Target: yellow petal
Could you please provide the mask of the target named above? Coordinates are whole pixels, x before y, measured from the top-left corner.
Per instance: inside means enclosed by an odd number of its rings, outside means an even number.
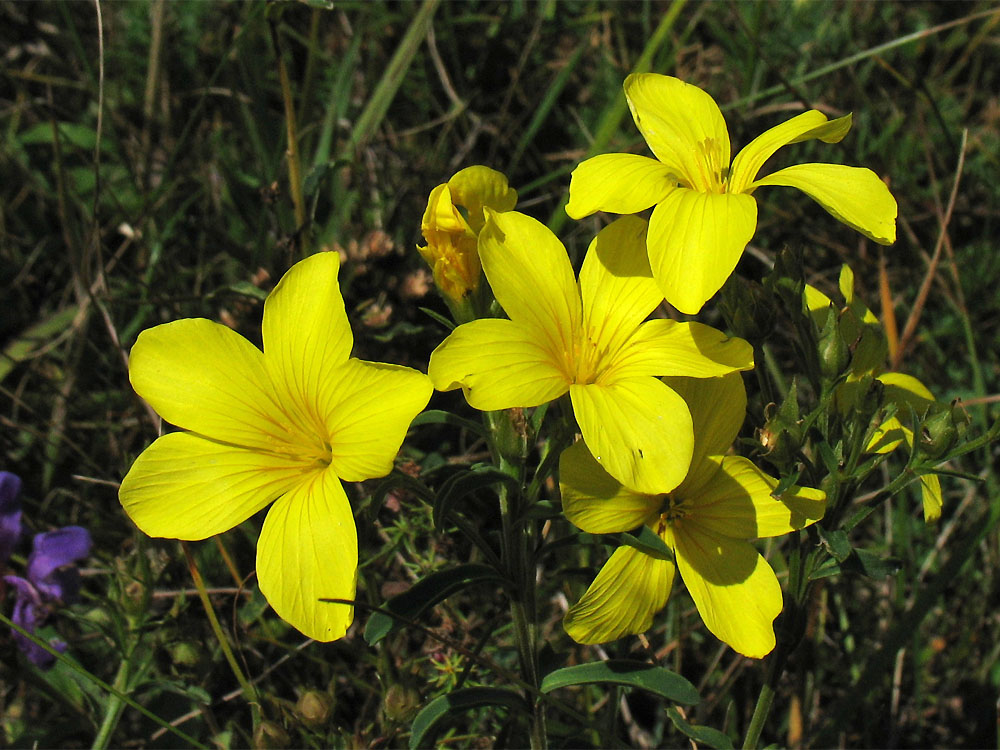
[[[773,622],[782,609],[782,593],[774,572],[750,543],[718,535],[688,520],[674,524],[676,562],[682,578],[706,626],[718,638],[743,655],[760,659],[774,649],[775,642]]]
[[[663,319],[654,319],[644,323],[616,357],[601,382],[613,382],[617,379],[651,375],[661,376],[676,375],[700,378],[721,376],[734,371],[752,369],[754,365],[752,345],[742,339],[727,336],[718,330],[700,323],[686,323]]]
[[[321,602],[320,598],[355,599],[358,553],[356,528],[350,506],[340,481],[330,470],[315,474],[276,502],[267,514],[257,546],[257,573],[260,589],[278,615],[310,638],[326,642],[342,637],[353,620],[353,606]]]
[[[585,532],[594,534],[623,532],[634,529],[645,523],[660,510],[664,500],[660,496],[640,494],[628,489],[608,474],[594,458],[583,441],[578,441],[560,455],[559,473],[560,489],[563,511],[569,521]]]
[[[569,609],[564,619],[564,628],[575,641],[586,644],[604,643],[628,635],[642,633],[651,628],[653,616],[665,606],[670,593],[675,569],[673,563],[646,555],[630,547],[621,547],[614,552],[579,602]]]
[[[669,492],[681,482],[689,467],[693,443],[691,418],[684,400],[661,381],[651,377],[622,380],[608,386],[594,384],[570,386],[570,393],[575,414],[588,449],[609,474],[629,488],[641,493],[655,494]]]
[[[279,404],[265,367],[264,354],[232,329],[205,319],[183,319],[142,331],[130,354],[129,377],[133,387],[166,421],[208,437],[248,448],[268,449],[287,442],[291,433],[286,414]]]
[[[481,319],[459,326],[431,354],[428,372],[435,389],[445,391],[463,387],[468,401],[475,409],[486,410],[536,406],[562,396],[569,389],[569,380],[553,361],[552,355],[531,333],[512,321],[496,319]]]
[[[932,393],[921,381],[914,377],[903,373],[895,372],[888,372],[880,375],[875,378],[884,384],[885,390],[885,399],[888,403],[903,404],[910,404],[920,414],[936,402]]]
[[[624,83],[626,98],[636,124],[653,153],[681,181],[695,190],[717,190],[721,188],[722,179],[730,164],[730,141],[724,118],[713,98],[698,87],[668,76],[648,73],[628,75]]]
[[[413,418],[426,406],[433,389],[428,377],[413,369],[396,365],[351,359],[331,372],[323,384],[319,407],[324,415],[332,457],[330,466],[344,481],[357,481],[384,476],[392,470],[393,462]]]
[[[829,122],[825,115],[815,109],[800,114],[781,124],[769,129],[756,138],[737,154],[733,163],[729,181],[729,190],[733,192],[743,192],[750,189],[762,166],[777,150],[786,145],[813,139],[818,139],[828,143],[839,142],[851,128],[851,114]]]
[[[481,165],[474,165],[461,170],[451,177],[447,184],[450,189],[454,202],[467,208],[470,226],[473,232],[479,234],[485,222],[483,208],[487,207],[499,212],[512,211],[518,199],[517,191],[509,187],[507,176],[498,171]]]
[[[706,456],[726,453],[736,438],[745,419],[747,399],[742,377],[737,371],[723,376],[708,378],[668,377],[663,381],[685,399],[691,413],[694,432],[694,447],[691,465],[693,469],[701,464]]]
[[[497,213],[487,209],[488,221],[479,237],[479,250],[484,271],[498,301],[511,320],[532,331],[537,339],[546,341],[553,349],[562,351],[572,347],[573,334],[579,330],[581,315],[580,294],[567,252],[562,244],[548,228],[536,220],[518,212]]]
[[[570,218],[579,219],[599,211],[605,211],[621,214],[634,214],[649,208],[664,198],[677,184],[668,167],[658,161],[644,156],[631,154],[604,154],[582,161],[573,171],[569,191],[569,200],[565,209]]]
[[[668,302],[684,313],[695,314],[716,293],[733,271],[744,249],[754,234],[757,218],[756,202],[750,195],[729,193],[702,193],[687,189],[675,189],[655,207],[651,216],[647,244],[652,272]]]
[[[808,526],[823,518],[826,506],[826,493],[816,489],[804,487],[792,487],[778,499],[771,494],[778,484],[776,479],[766,474],[745,458],[737,456],[714,456],[705,459],[707,478],[698,487],[687,481],[674,493],[689,503],[691,508],[689,518],[703,528],[724,536],[745,539],[779,536]]]
[[[943,505],[943,498],[941,490],[939,477],[935,474],[927,474],[920,477],[923,513],[925,522],[930,523],[937,521],[940,517]]]
[[[428,245],[417,248],[421,255],[432,268],[436,285],[446,297],[458,301],[479,287],[481,268],[477,247],[477,237],[453,203],[451,193],[447,184],[441,184],[431,191],[421,225],[422,233]]]
[[[664,298],[652,276],[646,252],[646,222],[636,217],[623,217],[602,229],[591,243],[584,260],[579,279],[579,284],[582,298],[586,344],[601,353],[617,351],[635,332],[638,327]]]
[[[233,528],[302,481],[303,468],[300,462],[286,456],[249,450],[213,441],[190,433],[178,432],[159,437],[138,457],[120,485],[119,498],[124,510],[142,531],[150,536],[194,540],[203,539]]]
[[[262,332],[266,365],[282,402],[283,409],[301,430],[311,434],[316,431],[315,405],[320,391],[334,369],[348,360],[353,340],[338,282],[339,256],[334,252],[322,252],[309,257],[293,266],[267,298],[264,308]]]
[[[896,236],[897,203],[885,184],[875,173],[868,169],[834,164],[803,164],[788,167],[754,182],[753,188],[765,185],[780,185],[798,188],[815,200],[832,216],[878,243],[886,245],[894,243]]]
[[[866,451],[871,453],[884,454],[892,452],[902,443],[912,444],[912,430],[904,426],[897,417],[893,416],[883,421],[875,430],[866,447]]]

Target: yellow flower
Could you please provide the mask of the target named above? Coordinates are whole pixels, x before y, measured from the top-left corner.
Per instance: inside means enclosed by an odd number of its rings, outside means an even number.
[[[839,290],[846,303],[842,309],[816,288],[809,285],[805,287],[805,303],[817,330],[823,330],[827,314],[837,315],[838,330],[833,333],[853,348],[847,380],[837,387],[836,404],[845,413],[863,394],[862,378],[868,375],[883,384],[883,405],[895,406],[899,414],[906,415],[911,408],[920,416],[926,415],[937,403],[932,393],[915,377],[901,373],[883,371],[888,352],[888,346],[878,318],[854,294],[854,274],[848,266],[843,265],[839,279]],[[866,448],[870,452],[882,454],[891,452],[901,444],[913,449],[913,431],[894,416],[881,422]],[[936,521],[941,515],[943,500],[939,477],[933,473],[920,476],[923,512],[926,523]]]
[[[702,380],[668,377],[667,382],[686,399],[693,419],[695,441],[692,460],[681,485],[671,491],[638,492],[620,484],[599,466],[582,441],[567,449],[560,458],[560,483],[564,513],[571,522],[589,534],[617,533],[645,525],[656,532],[673,553],[674,560],[661,559],[624,545],[615,551],[581,599],[567,613],[563,623],[570,636],[580,643],[601,643],[650,629],[654,615],[666,605],[677,568],[709,631],[743,655],[760,659],[774,648],[773,621],[782,609],[782,593],[773,570],[748,540],[785,534],[809,525],[823,517],[826,501],[823,491],[794,487],[777,499],[771,495],[778,482],[741,456],[723,456],[736,436],[745,417],[746,396],[740,375]]]
[[[456,173],[447,183],[437,186],[430,194],[421,225],[421,230],[427,245],[418,249],[425,261],[431,266],[436,284],[443,294],[452,301],[458,302],[478,288],[481,274],[481,267],[477,251],[477,236],[484,224],[484,206],[497,211],[511,211],[517,203],[517,192],[509,187],[506,176],[485,166],[470,166]],[[467,213],[463,216],[458,207],[463,207]]]
[[[488,220],[479,237],[479,251],[487,278],[496,297],[510,319],[480,319],[460,326],[432,353],[427,371],[437,390],[464,389],[468,402],[480,411],[539,406],[568,392],[584,439],[600,463],[613,476],[639,489],[673,487],[682,479],[692,452],[691,419],[682,398],[655,376],[670,374],[710,377],[753,367],[753,349],[742,339],[730,339],[710,326],[659,319],[642,322],[663,300],[651,275],[645,251],[646,222],[636,217],[623,217],[602,230],[590,245],[577,283],[564,246],[543,224],[518,212],[498,213],[487,211]]]
[[[649,222],[648,249],[653,274],[668,301],[684,313],[695,314],[729,277],[756,229],[757,207],[753,193],[760,186],[783,185],[803,190],[836,218],[883,245],[894,242],[897,205],[885,185],[871,170],[834,164],[804,164],[788,167],[758,179],[760,168],[781,146],[812,139],[833,143],[842,140],[852,124],[850,115],[830,121],[817,110],[807,111],[757,137],[730,162],[730,141],[725,122],[716,102],[703,90],[672,77],[654,74],[632,74],[624,83],[626,97],[636,124],[657,159],[631,154],[605,154],[584,161],[573,171],[567,213],[576,220],[600,210],[623,214],[637,213],[655,205]]]
[[[132,350],[129,371],[131,385],[164,419],[182,429],[158,438],[136,460],[121,485],[119,498],[127,514],[149,536],[199,540],[224,532],[274,502],[265,519],[257,547],[257,573],[260,589],[277,613],[309,637],[326,642],[342,637],[353,619],[353,607],[320,602],[320,598],[355,598],[358,555],[355,521],[341,480],[355,482],[388,474],[412,418],[425,406],[433,390],[426,376],[410,368],[349,358],[353,340],[338,282],[338,254],[320,252],[292,267],[265,301],[262,332],[264,352],[230,329],[207,319],[181,319],[142,332]]]

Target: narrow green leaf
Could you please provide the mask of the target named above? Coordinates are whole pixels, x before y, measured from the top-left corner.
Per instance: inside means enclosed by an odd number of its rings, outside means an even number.
[[[725,733],[710,727],[693,725],[685,720],[680,714],[675,707],[671,706],[667,708],[667,714],[676,728],[688,737],[697,742],[707,745],[715,750],[732,750],[734,746],[731,739]]]
[[[850,556],[852,549],[846,532],[842,530],[825,530],[821,526],[817,525],[819,533],[832,555],[838,562],[842,563]]]
[[[634,548],[657,559],[667,560],[672,562],[674,558],[672,551],[661,538],[648,527],[643,525],[638,532],[632,533],[624,532],[607,536],[623,544]]]
[[[692,705],[700,702],[700,697],[694,686],[683,677],[667,669],[646,663],[632,660],[611,660],[584,664],[560,669],[550,673],[543,678],[540,689],[543,694],[560,688],[586,684],[612,684],[643,689],[674,702]]]
[[[34,352],[65,331],[77,314],[77,308],[73,306],[59,311],[30,327],[10,341],[0,354],[0,383],[7,376],[16,364],[30,357]]]
[[[518,483],[513,477],[487,464],[476,464],[466,471],[461,472],[451,477],[443,483],[434,502],[433,511],[433,521],[436,529],[441,530],[454,504],[470,494],[498,483],[505,483],[511,485],[516,490]]]
[[[432,700],[419,712],[412,724],[409,745],[411,749],[429,746],[433,735],[431,733],[439,721],[449,715],[465,712],[471,709],[486,706],[500,706],[516,711],[527,713],[530,709],[522,697],[516,692],[505,689],[482,687],[472,687],[457,690]]]
[[[442,601],[452,594],[467,587],[483,583],[500,584],[505,583],[494,569],[488,566],[479,564],[465,564],[433,573],[423,578],[406,591],[388,600],[382,608],[387,612],[374,612],[366,624],[364,636],[367,643],[374,645],[406,622],[414,620],[426,610]]]

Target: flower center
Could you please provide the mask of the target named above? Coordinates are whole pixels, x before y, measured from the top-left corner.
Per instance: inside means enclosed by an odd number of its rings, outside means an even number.
[[[657,525],[657,533],[662,535],[668,525],[672,525],[676,522],[681,520],[689,515],[691,509],[690,504],[686,499],[681,498],[677,498],[670,494],[664,495],[664,504],[661,510]]]
[[[723,163],[723,150],[718,140],[710,137],[698,142],[698,150],[694,160],[698,170],[697,178],[699,184],[690,186],[702,192],[719,193],[726,193],[729,170],[729,165]]]

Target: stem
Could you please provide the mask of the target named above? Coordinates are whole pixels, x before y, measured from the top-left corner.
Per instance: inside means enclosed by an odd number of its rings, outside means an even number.
[[[181,545],[186,558],[192,578],[216,638],[220,645],[233,673],[241,687],[244,694],[250,706],[254,731],[258,726],[261,720],[259,698],[255,688],[243,673],[237,661],[227,638],[219,622],[212,605],[203,579],[187,543],[182,541]]]
[[[298,144],[296,118],[290,80],[285,62],[277,28],[272,22],[270,28],[278,65],[278,70],[284,105],[288,145],[287,152],[290,189],[292,199],[294,206],[297,233],[304,228],[306,221],[306,211],[303,193]]]
[[[128,687],[131,653],[121,661],[112,686],[116,692],[112,692],[107,701],[106,708],[102,722],[97,734],[92,744],[92,750],[99,750],[108,747],[111,737],[119,721],[122,712],[126,704],[119,696],[125,693]]]

